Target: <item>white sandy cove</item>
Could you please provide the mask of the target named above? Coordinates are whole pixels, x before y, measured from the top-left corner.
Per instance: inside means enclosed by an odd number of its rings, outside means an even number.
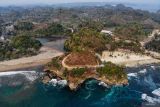
[[[160,60],[152,58],[151,56],[144,55],[132,53],[129,53],[117,51],[113,52],[105,51],[102,53],[101,60],[104,61],[108,62],[109,61],[116,64],[123,65],[130,67],[141,65],[145,64],[158,63],[160,62]]]

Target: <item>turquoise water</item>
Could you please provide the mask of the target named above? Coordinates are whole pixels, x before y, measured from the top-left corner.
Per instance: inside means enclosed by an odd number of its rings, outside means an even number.
[[[111,88],[107,88],[98,85],[98,81],[94,80],[89,80],[84,83],[78,90],[74,92],[70,91],[67,87],[53,86],[51,84],[45,85],[40,81],[41,72],[40,71],[42,70],[37,70],[37,73],[33,72],[17,73],[16,74],[12,73],[9,75],[0,74],[0,107],[160,107],[160,96],[159,96],[152,94],[153,91],[159,88],[160,88],[160,67],[158,66],[148,66],[146,67],[130,69],[127,69],[128,73],[128,76],[130,85],[124,87],[116,86],[115,86]],[[147,94],[146,95],[151,98],[149,100],[141,98],[143,94]]]

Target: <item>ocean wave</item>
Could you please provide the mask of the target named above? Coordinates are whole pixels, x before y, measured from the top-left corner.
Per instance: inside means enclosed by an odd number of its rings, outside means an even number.
[[[6,76],[9,77],[7,76],[19,75],[17,74],[23,75],[30,81],[34,81],[35,80],[39,77],[39,73],[35,71],[10,71],[6,72],[0,72],[0,77],[4,77]]]
[[[147,69],[142,69],[144,70],[140,70],[139,73],[143,74],[147,73]]]
[[[142,100],[147,101],[148,103],[157,104],[155,103],[160,103],[160,98],[155,98],[151,97],[146,94],[142,94],[141,96]]]
[[[156,96],[160,97],[160,88],[157,89],[153,91],[152,90],[152,94],[156,95]]]
[[[155,70],[156,70],[155,66],[151,66],[152,69]]]
[[[138,77],[138,73],[131,73],[127,74],[128,79],[131,79],[131,77],[137,78]]]

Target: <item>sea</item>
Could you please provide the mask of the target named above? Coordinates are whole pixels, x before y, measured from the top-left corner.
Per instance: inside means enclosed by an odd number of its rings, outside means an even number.
[[[125,86],[118,86],[106,87],[99,84],[101,82],[91,79],[86,81],[75,91],[70,91],[68,87],[64,85],[56,85],[51,82],[47,84],[43,84],[41,78],[44,74],[43,67],[37,67],[20,70],[4,72],[0,72],[0,107],[160,107],[160,65],[146,65],[141,67],[133,68],[126,68],[127,73],[129,81],[129,85]]]

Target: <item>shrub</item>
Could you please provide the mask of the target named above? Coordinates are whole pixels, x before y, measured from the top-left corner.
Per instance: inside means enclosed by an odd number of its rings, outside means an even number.
[[[125,77],[126,77],[126,73],[124,72],[124,68],[116,65],[110,62],[108,62],[104,64],[104,67],[98,68],[97,67],[97,71],[100,75],[101,76],[112,77],[116,77],[117,79],[121,79]]]
[[[60,70],[62,66],[59,61],[59,57],[56,57],[52,59],[52,60],[48,65],[48,67],[54,67],[59,70]]]
[[[13,47],[22,51],[26,51],[30,49],[39,50],[42,45],[39,41],[32,38],[33,37],[22,35],[18,35],[20,36],[16,36],[12,38],[11,43],[11,44]]]
[[[40,35],[46,36],[59,35],[64,35],[68,33],[69,31],[65,29],[65,27],[60,24],[56,23],[53,23],[49,25],[48,28],[44,29],[37,29],[39,30],[35,31],[35,34],[39,36]]]
[[[19,22],[14,26],[16,30],[32,30],[33,28],[33,23],[29,22]]]
[[[75,77],[79,77],[83,75],[86,71],[86,69],[84,68],[76,68],[70,71],[71,72],[71,76]]]

